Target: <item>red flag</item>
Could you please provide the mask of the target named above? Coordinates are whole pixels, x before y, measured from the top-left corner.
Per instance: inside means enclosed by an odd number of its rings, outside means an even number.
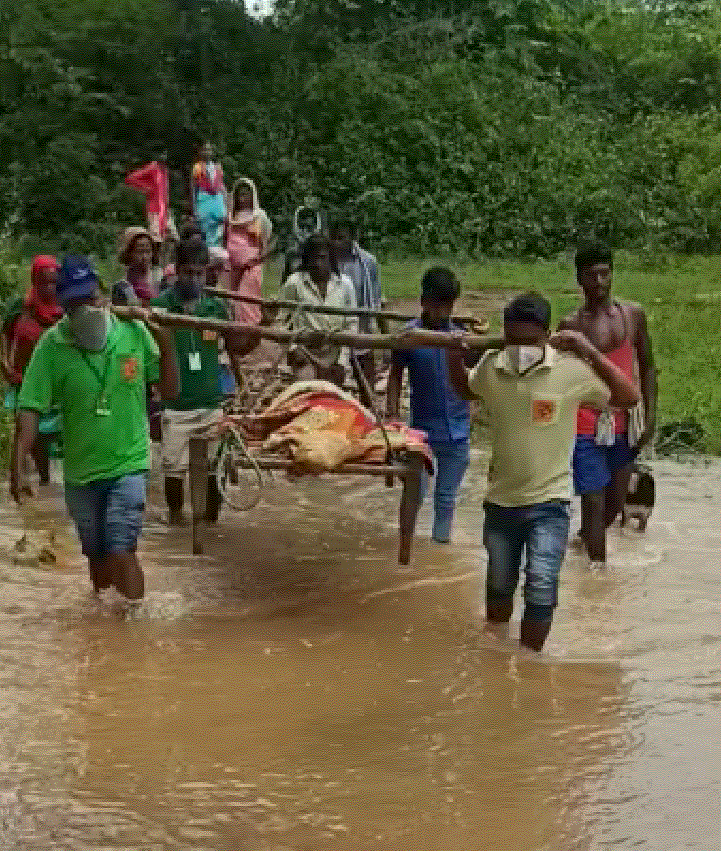
[[[166,166],[154,161],[128,174],[125,179],[126,184],[141,191],[146,197],[146,211],[149,225],[151,232],[157,229],[157,235],[162,238],[166,236],[168,228],[169,195],[168,186],[168,174]]]

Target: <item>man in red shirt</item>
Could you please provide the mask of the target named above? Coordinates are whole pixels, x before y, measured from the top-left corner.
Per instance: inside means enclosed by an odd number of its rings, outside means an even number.
[[[621,511],[627,496],[633,462],[637,455],[653,438],[656,418],[657,381],[646,314],[641,305],[619,301],[612,296],[613,254],[607,246],[593,241],[579,246],[575,260],[578,283],[584,294],[584,304],[560,322],[559,330],[573,330],[581,333],[634,383],[638,383],[641,394],[641,404],[632,412],[610,410],[601,414],[584,407],[578,408],[577,435],[572,461],[575,491],[581,498],[581,528],[578,543],[584,545],[592,565],[606,565],[606,531]]]

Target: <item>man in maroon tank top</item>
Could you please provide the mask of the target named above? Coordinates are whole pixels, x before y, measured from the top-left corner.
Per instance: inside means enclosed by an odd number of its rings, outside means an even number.
[[[651,439],[655,428],[657,387],[655,370],[645,311],[640,305],[619,302],[612,298],[613,255],[610,249],[600,243],[587,243],[579,247],[575,259],[577,279],[585,298],[585,304],[561,321],[559,329],[579,330],[610,360],[634,381],[637,363],[644,414],[644,427],[634,446],[629,445],[629,414],[624,411],[612,412],[612,418],[581,407],[578,413],[577,436],[573,457],[574,488],[582,498],[581,537],[592,563],[603,565],[606,561],[606,530],[620,513],[625,501],[633,461],[638,453]]]

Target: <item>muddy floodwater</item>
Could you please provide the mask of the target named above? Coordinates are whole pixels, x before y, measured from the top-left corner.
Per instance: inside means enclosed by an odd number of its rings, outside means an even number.
[[[575,555],[564,566],[558,614],[544,656],[524,654],[480,636],[478,614],[484,567],[480,544],[484,463],[477,458],[464,483],[455,543],[445,548],[428,541],[428,511],[423,511],[411,570],[397,566],[395,527],[398,493],[371,479],[305,481],[299,486],[278,478],[248,516],[226,516],[200,559],[191,557],[188,532],[168,532],[152,504],[142,547],[149,594],[140,617],[125,621],[109,601],[99,605],[89,594],[86,572],[56,488],[23,516],[5,502],[0,522],[0,849],[175,849],[393,851],[626,849],[718,851],[721,846],[721,512],[721,464],[656,464],[658,503],[646,535],[613,533],[607,575],[591,575]],[[54,564],[10,553],[25,524],[37,538],[54,529]]]

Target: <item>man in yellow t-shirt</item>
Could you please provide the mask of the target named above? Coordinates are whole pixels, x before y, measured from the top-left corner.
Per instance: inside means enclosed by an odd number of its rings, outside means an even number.
[[[638,392],[626,376],[579,332],[561,331],[549,338],[551,311],[548,300],[531,291],[512,300],[504,310],[504,349],[488,351],[470,372],[464,367],[461,350],[447,350],[450,383],[462,398],[482,400],[491,434],[491,457],[485,506],[484,541],[488,554],[486,589],[486,616],[490,629],[497,634],[507,632],[524,551],[526,555],[525,609],[521,623],[520,640],[524,646],[540,652],[550,629],[557,598],[558,578],[568,539],[571,494],[570,463],[575,437],[577,409],[581,404],[601,410],[609,405],[626,410],[638,402]]]

